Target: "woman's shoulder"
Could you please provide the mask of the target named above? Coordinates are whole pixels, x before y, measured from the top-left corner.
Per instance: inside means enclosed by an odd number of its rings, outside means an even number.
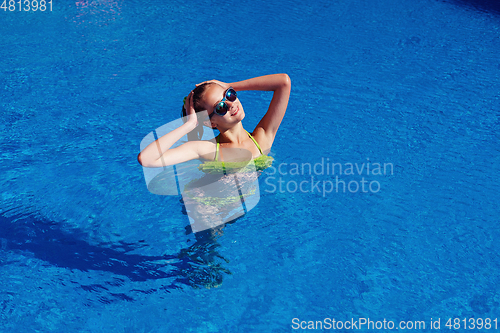
[[[196,141],[197,146],[198,148],[198,152],[200,157],[205,160],[214,160],[216,151],[216,144],[215,139],[210,139],[212,140],[204,140]]]

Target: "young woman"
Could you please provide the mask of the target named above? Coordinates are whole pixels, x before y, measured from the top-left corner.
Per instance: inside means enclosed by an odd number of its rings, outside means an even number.
[[[290,78],[285,73],[258,77],[228,84],[217,80],[208,81],[198,84],[185,100],[183,114],[187,119],[185,123],[147,146],[138,156],[139,163],[146,167],[159,167],[178,164],[195,159],[206,160],[197,168],[207,174],[203,177],[193,179],[182,188],[183,201],[191,221],[192,230],[197,232],[218,227],[241,216],[258,202],[258,196],[254,196],[258,190],[257,173],[269,166],[273,158],[266,155],[270,150],[277,132],[287,108],[291,87]],[[245,113],[242,103],[237,96],[237,91],[250,90],[273,91],[273,96],[267,111],[251,134],[244,129],[242,123]],[[219,130],[220,134],[212,141],[198,139],[203,132],[203,125]],[[170,148],[187,133],[189,141],[175,148]]]
[[[248,150],[254,159],[269,152],[277,132],[287,108],[291,87],[291,82],[288,74],[274,74],[232,83],[226,83],[215,80],[207,81],[197,85],[190,93],[186,99],[184,106],[188,120],[180,127],[168,133],[146,147],[138,156],[138,160],[141,165],[147,167],[159,167],[177,164],[194,159],[211,160],[223,160],[223,156],[218,153],[221,148],[238,148]],[[245,112],[242,104],[237,96],[237,92],[245,90],[273,91],[273,96],[267,111],[251,134],[244,129],[241,121],[245,118]],[[193,140],[171,149],[172,145],[185,135],[193,131],[200,125],[196,112],[206,111],[209,118],[203,121],[203,125],[218,129],[220,133],[216,138],[217,144],[211,141]]]

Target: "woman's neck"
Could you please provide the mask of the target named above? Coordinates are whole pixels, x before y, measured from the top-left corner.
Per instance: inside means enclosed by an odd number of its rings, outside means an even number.
[[[243,142],[247,139],[248,139],[248,135],[244,128],[243,127],[241,121],[234,126],[220,133],[219,138],[219,142],[222,143],[234,143],[239,144]]]

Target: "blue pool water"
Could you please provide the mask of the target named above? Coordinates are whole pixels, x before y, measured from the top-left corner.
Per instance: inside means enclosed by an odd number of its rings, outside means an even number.
[[[447,318],[500,318],[499,265],[500,83],[500,14],[494,2],[421,0],[281,2],[263,1],[187,3],[182,1],[94,1],[54,1],[52,12],[0,12],[1,54],[0,71],[1,142],[0,265],[0,330],[6,332],[294,332],[293,320],[360,319],[427,322],[422,332],[430,332],[429,320],[440,318],[443,332]],[[270,169],[260,177],[261,198],[257,207],[215,235],[187,233],[188,220],[178,196],[155,196],[147,190],[137,156],[141,139],[154,129],[179,117],[182,98],[199,82],[212,78],[229,82],[282,71],[292,79],[291,102],[271,152],[282,172]],[[245,128],[252,130],[267,109],[270,93],[241,92],[240,98],[246,110]],[[330,174],[320,168],[335,164],[343,166],[343,173]],[[312,172],[293,172],[294,164],[313,166]],[[390,167],[384,172],[373,172],[378,163]],[[372,190],[353,189],[364,181]],[[342,181],[352,187],[342,191]],[[354,175],[345,171],[351,163]],[[455,332],[474,332],[462,327]]]

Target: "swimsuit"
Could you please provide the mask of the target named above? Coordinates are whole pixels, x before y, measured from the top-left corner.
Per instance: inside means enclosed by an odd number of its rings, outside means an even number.
[[[219,137],[217,137],[215,157],[214,161],[207,161],[198,166],[198,169],[202,171],[205,175],[199,179],[194,179],[186,185],[183,193],[183,197],[188,204],[186,208],[193,219],[202,223],[209,224],[216,221],[222,221],[227,222],[233,219],[231,216],[244,214],[246,209],[250,209],[258,202],[259,198],[258,178],[262,171],[272,165],[273,157],[264,155],[260,146],[254,138],[247,132],[248,135],[258,148],[261,155],[254,159],[246,160],[237,162],[219,161],[220,149]]]
[[[244,172],[261,171],[271,166],[273,161],[273,157],[264,155],[260,146],[257,142],[251,135],[248,131],[246,131],[250,138],[255,144],[259,150],[261,155],[254,159],[253,160],[254,169],[251,162],[250,164],[249,161],[237,162],[229,162],[219,161],[219,152],[220,148],[219,137],[217,137],[216,151],[215,160],[203,163],[198,168],[203,172],[212,174],[215,173],[229,173]]]

